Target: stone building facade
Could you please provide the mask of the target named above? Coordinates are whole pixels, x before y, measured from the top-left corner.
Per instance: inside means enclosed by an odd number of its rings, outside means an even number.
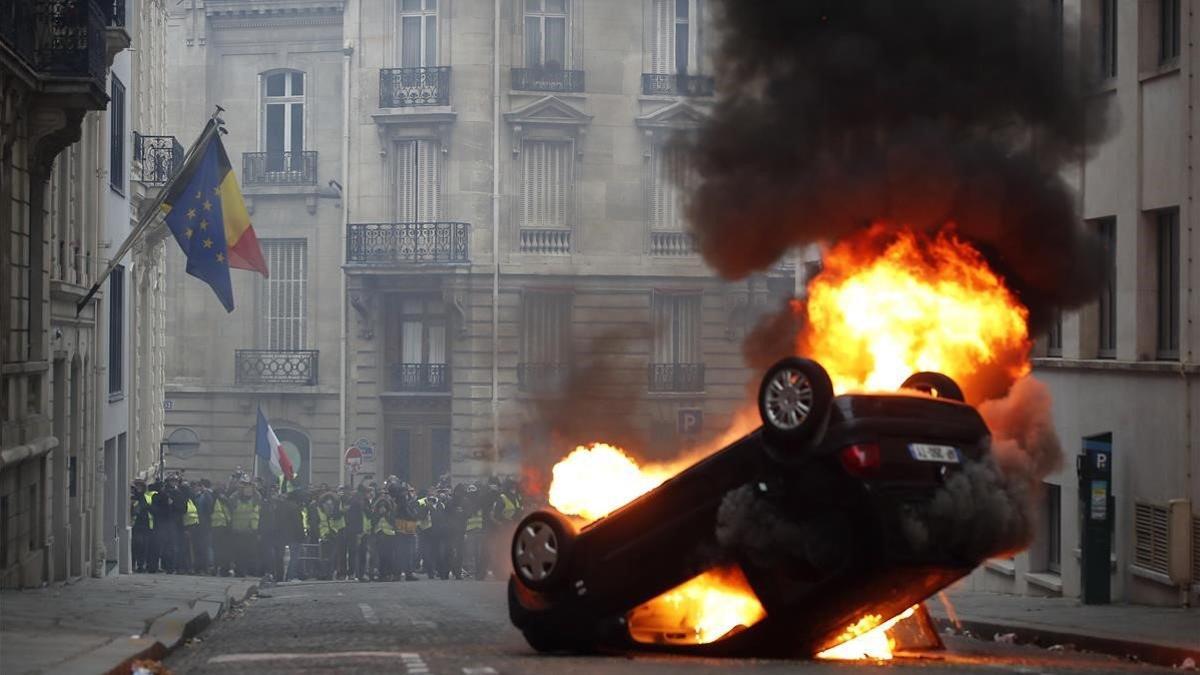
[[[1087,443],[1111,447],[1115,526],[1111,564],[1112,601],[1174,605],[1200,590],[1200,369],[1199,295],[1200,217],[1195,201],[1200,189],[1199,89],[1194,82],[1200,69],[1200,3],[1195,0],[1064,0],[1064,38],[1079,49],[1095,80],[1094,106],[1112,105],[1119,123],[1118,133],[1072,171],[1084,219],[1111,241],[1111,282],[1097,303],[1066,315],[1038,344],[1034,374],[1048,384],[1054,397],[1054,420],[1066,454],[1065,466],[1047,481],[1038,539],[1029,550],[1010,560],[991,561],[970,580],[976,588],[1035,595],[1081,596],[1080,525],[1092,507],[1090,490],[1082,490],[1075,458]],[[1167,560],[1176,548],[1191,560],[1193,586],[1181,589],[1169,579]],[[1169,527],[1167,512],[1172,500],[1184,500],[1191,516],[1190,529]]]
[[[683,166],[667,139],[702,120],[715,92],[708,40],[710,9],[706,0],[336,0],[207,0],[172,16],[172,113],[196,129],[215,103],[226,107],[227,138],[261,240],[280,249],[271,282],[235,275],[238,310],[227,316],[205,289],[171,270],[172,290],[187,294],[170,318],[167,431],[199,439],[200,451],[177,465],[221,477],[251,462],[255,407],[261,404],[285,442],[310,470],[302,479],[333,483],[345,479],[342,452],[354,444],[367,455],[355,477],[396,475],[425,486],[445,472],[460,478],[518,471],[523,458],[540,451],[557,425],[546,421],[543,402],[562,393],[565,380],[591,369],[602,369],[608,392],[592,403],[612,413],[604,398],[637,402],[610,422],[614,437],[640,436],[661,450],[724,427],[746,394],[740,342],[755,313],[795,287],[789,269],[732,284],[719,281],[692,250],[672,178]]]

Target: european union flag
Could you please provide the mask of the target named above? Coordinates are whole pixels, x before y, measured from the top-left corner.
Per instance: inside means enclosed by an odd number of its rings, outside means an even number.
[[[228,158],[218,133],[212,133],[199,151],[199,158],[173,181],[162,207],[166,214],[165,221],[187,258],[187,273],[204,281],[211,287],[228,312],[234,309],[230,266],[255,270],[267,277],[268,272]]]

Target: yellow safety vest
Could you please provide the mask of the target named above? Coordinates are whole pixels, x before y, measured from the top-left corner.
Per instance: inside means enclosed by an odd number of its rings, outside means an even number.
[[[418,523],[418,528],[421,530],[428,530],[432,525],[431,514],[427,508],[424,516]],[[425,508],[428,502],[426,498],[422,498],[416,501],[421,508]]]
[[[238,500],[235,505],[231,518],[231,526],[234,531],[244,532],[247,531],[257,531],[259,524],[259,508],[257,504],[252,501],[244,501]]]
[[[345,527],[345,515],[332,518],[323,510],[319,510],[319,527],[320,537],[324,539],[329,537],[331,533],[341,532]]]
[[[502,517],[507,520],[512,520],[517,512],[518,508],[515,502],[505,494],[500,495],[503,502]]]
[[[468,532],[482,529],[483,521],[482,515],[480,511],[475,511],[468,519],[466,525],[466,529]]]
[[[183,523],[185,527],[194,526],[199,525],[199,519],[198,512],[193,500],[188,499],[186,507],[186,512],[184,516]]]
[[[149,491],[143,494],[143,496],[147,509],[149,528],[154,529],[154,517],[153,513],[150,509],[152,506],[152,499],[156,492],[154,491]]]
[[[223,501],[214,497],[214,507],[211,522],[212,528],[223,527],[228,527],[229,523],[229,515]]]
[[[375,533],[389,536],[394,535],[396,531],[392,524],[391,520],[387,516],[383,517],[380,517],[376,523],[375,528]]]
[[[308,511],[307,507],[303,507],[300,509],[302,522],[302,527],[307,536],[309,531],[308,524]]]

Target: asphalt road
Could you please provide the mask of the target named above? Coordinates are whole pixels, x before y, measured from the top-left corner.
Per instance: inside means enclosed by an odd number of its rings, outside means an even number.
[[[812,661],[719,660],[652,655],[608,656],[541,656],[531,650],[508,621],[504,584],[496,582],[424,581],[399,583],[293,582],[264,589],[241,610],[232,611],[165,662],[174,673],[353,673],[386,672],[410,675],[437,675],[661,673],[783,672],[842,673],[854,668],[876,668],[879,664]],[[899,658],[888,665],[895,672],[933,668],[947,673],[964,671],[1042,673],[1075,672],[1154,673],[1170,671],[1096,655],[947,637],[947,651],[918,659]]]

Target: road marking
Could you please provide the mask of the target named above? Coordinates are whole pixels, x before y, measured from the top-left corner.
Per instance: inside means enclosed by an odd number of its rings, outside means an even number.
[[[367,603],[360,603],[359,607],[365,620],[370,624],[379,624],[379,619],[374,610]]]
[[[485,667],[464,667],[462,670],[465,675],[496,675],[497,671],[493,668],[484,666]]]
[[[429,669],[419,654],[413,653],[401,655],[401,659],[404,664],[406,672],[410,675],[426,675],[430,672]]]
[[[344,652],[309,653],[247,653],[219,655],[209,659],[208,664],[239,663],[248,663],[281,660],[286,661],[327,660],[355,658],[385,658],[392,659],[399,658],[403,659],[407,656],[416,656],[412,654],[392,651],[350,651]]]

